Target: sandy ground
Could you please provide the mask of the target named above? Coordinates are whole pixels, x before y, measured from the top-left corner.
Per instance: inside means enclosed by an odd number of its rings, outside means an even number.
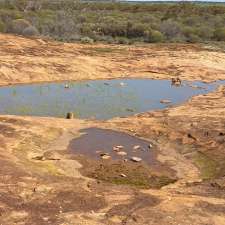
[[[107,121],[73,120],[49,118],[9,116],[5,115],[0,116],[0,225],[48,225],[96,225],[133,224],[144,225],[225,225],[225,87],[220,87],[214,92],[206,95],[196,96],[182,105],[164,110],[144,113],[126,118],[115,118]],[[163,79],[178,76],[182,79],[211,81],[225,78],[225,54],[221,51],[207,50],[201,46],[193,45],[178,45],[121,46],[65,44],[47,41],[26,39],[9,35],[0,35],[0,81],[2,85],[8,84],[60,80],[102,79],[126,76],[133,77],[145,77]],[[80,135],[80,130],[88,127],[98,127],[122,131],[134,136],[143,138],[154,142],[157,147],[157,162],[171,169],[171,174],[177,181],[159,188],[142,188],[138,186],[117,184],[111,182],[115,176],[120,176],[121,165],[116,166],[110,161],[93,162],[87,159],[78,157],[67,150],[69,144],[72,139]],[[126,167],[128,174],[138,168],[131,165]],[[149,176],[157,171],[150,168]],[[90,170],[98,177],[90,176]],[[109,177],[106,183],[102,176]],[[161,175],[164,171],[158,171],[157,176]],[[139,168],[144,169],[141,163]]]
[[[120,77],[136,77],[162,79],[166,79],[179,76],[181,79],[211,81],[221,79],[225,79],[225,52],[219,51],[208,50],[203,46],[195,45],[169,44],[155,45],[125,46],[96,44],[92,45],[86,45],[63,43],[46,41],[38,39],[26,39],[26,38],[0,34],[0,84],[25,83],[47,81],[72,80],[117,78]]]

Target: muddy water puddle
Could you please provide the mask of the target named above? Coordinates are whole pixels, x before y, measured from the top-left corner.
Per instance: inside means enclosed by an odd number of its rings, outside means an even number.
[[[81,130],[81,136],[72,140],[70,143],[68,148],[69,152],[74,154],[83,166],[81,171],[85,176],[111,183],[129,185],[142,188],[160,188],[168,184],[173,183],[177,180],[175,171],[168,166],[160,163],[157,159],[157,146],[150,142],[134,136],[118,131],[93,127],[87,129]],[[138,159],[141,161],[135,161],[132,159]],[[127,153],[121,155],[120,152]],[[103,157],[107,156],[107,158]]]
[[[217,88],[218,82],[208,84],[200,82],[182,82],[182,86],[172,86],[170,80],[133,79],[117,79],[115,80],[104,80],[73,82],[47,83],[24,85],[19,85],[4,87],[0,87],[0,114],[43,116],[64,117],[69,112],[74,113],[75,117],[84,118],[109,119],[115,117],[129,116],[130,115],[151,110],[161,109],[178,104],[182,103],[192,96],[200,94],[205,94]]]
[[[121,160],[137,162],[140,160],[140,162],[145,162],[152,165],[157,164],[156,159],[155,147],[152,143],[142,139],[130,135],[125,133],[107,129],[93,128],[90,128],[79,131],[83,134],[80,137],[76,138],[71,141],[69,146],[69,150],[77,154],[85,155],[94,159],[106,159]]]

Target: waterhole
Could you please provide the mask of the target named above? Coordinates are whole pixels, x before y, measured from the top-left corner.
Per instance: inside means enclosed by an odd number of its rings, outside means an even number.
[[[72,140],[69,145],[68,149],[74,153],[89,156],[90,158],[99,159],[106,157],[107,160],[109,158],[115,160],[128,160],[137,159],[142,160],[149,164],[153,165],[156,163],[155,156],[155,151],[156,146],[152,143],[142,139],[122,132],[114,131],[115,130],[97,128],[96,127],[85,129],[80,131],[82,135],[79,137]]]
[[[172,86],[170,80],[133,79],[118,79],[114,80],[104,80],[73,82],[47,83],[9,86],[0,88],[0,114],[22,115],[64,117],[68,112],[72,112],[78,118],[85,118],[108,119],[115,117],[121,117],[151,110],[161,109],[179,104],[185,101],[192,96],[200,94],[205,94],[215,89],[218,84],[218,82],[208,84],[200,82],[182,82],[182,86]]]

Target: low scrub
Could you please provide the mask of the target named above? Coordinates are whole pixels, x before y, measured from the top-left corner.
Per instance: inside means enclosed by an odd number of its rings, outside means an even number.
[[[25,35],[35,35],[39,34],[63,41],[80,41],[84,43],[89,43],[95,41],[102,41],[110,43],[131,44],[134,42],[147,42],[151,43],[160,42],[188,42],[225,41],[225,4],[189,3],[185,2],[179,3],[137,3],[101,2],[94,1],[92,2],[83,2],[71,0],[13,0],[2,0],[0,3],[0,32],[8,32]]]

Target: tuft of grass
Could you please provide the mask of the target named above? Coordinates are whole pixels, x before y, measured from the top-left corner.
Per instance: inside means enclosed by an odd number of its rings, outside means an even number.
[[[173,183],[177,180],[175,178],[171,178],[162,174],[156,175],[151,170],[147,165],[142,164],[128,163],[130,162],[124,163],[119,163],[108,162],[97,165],[89,171],[86,175],[93,178],[107,182],[119,185],[127,185],[134,186],[136,187],[145,189],[150,188],[155,188],[157,189],[162,187],[171,183]],[[121,176],[121,174],[123,174],[126,176]]]
[[[194,158],[194,162],[196,166],[200,169],[202,179],[210,179],[215,178],[218,174],[218,166],[219,166],[217,162],[216,161],[212,159],[208,156],[201,152],[198,152]]]
[[[127,185],[136,186],[136,187],[145,189],[150,188],[154,188],[159,189],[164,186],[168,185],[175,182],[176,180],[177,179],[173,179],[166,176],[152,176],[150,177],[126,177],[128,178],[113,177],[110,179],[106,179],[105,181],[113,183],[119,185]]]

